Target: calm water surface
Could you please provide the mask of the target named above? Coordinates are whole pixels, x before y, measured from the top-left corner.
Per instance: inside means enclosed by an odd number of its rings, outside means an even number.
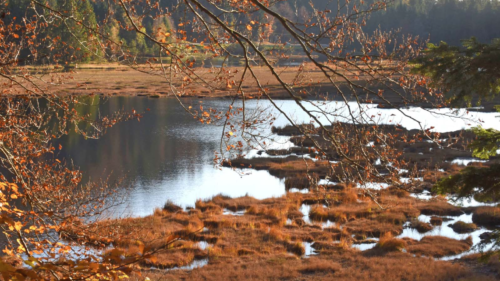
[[[168,200],[185,207],[194,205],[196,200],[209,198],[220,193],[234,197],[248,195],[261,199],[285,194],[284,181],[270,175],[265,171],[245,171],[251,174],[243,176],[227,167],[220,170],[213,168],[214,151],[218,149],[222,127],[215,125],[203,125],[185,112],[174,99],[150,99],[142,97],[114,97],[103,100],[96,99],[88,102],[88,106],[79,109],[94,116],[107,115],[120,110],[146,112],[140,123],[136,120],[121,123],[112,128],[99,140],[87,140],[76,134],[64,137],[61,142],[64,148],[61,158],[70,159],[91,179],[109,178],[111,182],[123,179],[119,190],[127,195],[124,204],[114,209],[114,216],[143,216],[151,214],[156,207],[161,207]],[[404,110],[406,114],[424,118],[424,124],[435,125],[435,130],[450,131],[465,128],[477,124],[430,113],[417,108]],[[379,121],[385,123],[399,123],[410,129],[419,128],[414,121],[404,119],[401,111],[374,109],[372,105],[367,105],[368,115],[376,115]],[[210,100],[190,99],[184,101],[195,108],[202,104],[205,109],[212,107],[226,111],[230,100]],[[293,115],[294,119],[305,122],[310,120],[306,115],[300,112],[293,101],[278,101],[277,103]],[[487,127],[498,127],[493,113],[475,113],[471,118],[479,118],[488,122],[482,124]],[[253,100],[246,103],[247,110],[269,106],[268,102],[261,102]],[[328,106],[329,110],[342,117],[343,111],[334,103]],[[284,117],[278,117],[274,125],[281,126],[289,124]],[[285,147],[291,145],[281,137],[278,146]]]
[[[219,148],[222,127],[215,125],[203,125],[185,112],[174,99],[151,99],[139,97],[117,97],[95,102],[85,109],[96,114],[106,115],[119,110],[146,112],[140,121],[134,120],[123,122],[108,130],[106,134],[97,140],[86,140],[81,136],[73,134],[63,138],[60,143],[64,146],[62,158],[73,160],[74,164],[82,170],[84,174],[94,180],[108,177],[112,183],[123,179],[120,188],[126,196],[125,203],[114,210],[115,216],[120,215],[142,216],[151,214],[156,207],[161,207],[168,199],[182,206],[194,206],[195,200],[209,198],[220,193],[231,196],[243,196],[247,194],[261,199],[285,194],[284,182],[270,175],[265,171],[244,171],[251,174],[243,175],[228,168],[216,169],[213,165],[214,151]],[[213,101],[202,101],[205,108],[211,107],[223,109],[229,101]],[[187,100],[187,102],[199,107],[200,100]]]

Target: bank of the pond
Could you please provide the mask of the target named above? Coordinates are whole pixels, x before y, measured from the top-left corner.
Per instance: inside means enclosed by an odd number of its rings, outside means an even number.
[[[371,191],[373,197],[386,208],[380,209],[359,186],[320,181],[320,186],[313,188],[298,180],[289,180],[304,171],[305,160],[315,167],[319,176],[326,173],[323,167],[338,159],[332,154],[329,159],[314,160],[314,155],[296,146],[302,142],[300,136],[290,137],[293,133],[286,120],[279,115],[274,125],[285,128],[265,131],[278,140],[278,145],[248,152],[249,157],[233,161],[246,176],[229,169],[215,170],[212,165],[213,153],[219,147],[220,127],[203,125],[183,113],[175,100],[165,99],[154,100],[137,97],[114,97],[96,105],[102,115],[120,109],[150,110],[140,122],[125,122],[110,130],[102,139],[86,141],[75,135],[62,140],[67,152],[65,157],[74,159],[75,163],[94,178],[106,169],[133,179],[123,189],[128,195],[126,203],[114,211],[132,217],[103,221],[89,231],[103,236],[86,236],[77,243],[110,245],[129,250],[139,241],[154,248],[163,247],[167,237],[177,234],[181,239],[154,259],[142,261],[143,277],[171,279],[212,280],[241,279],[323,279],[356,280],[368,278],[372,280],[496,280],[499,271],[481,271],[461,257],[474,252],[473,246],[488,239],[487,235],[492,227],[484,218],[500,212],[496,206],[463,207],[450,204],[446,198],[432,194],[430,189],[437,179],[457,172],[466,167],[452,160],[472,157],[470,152],[445,149],[436,154],[436,144],[422,141],[408,147],[401,147],[405,152],[401,157],[424,166],[432,163],[436,169],[408,183],[410,192],[386,186]],[[462,132],[454,131],[471,125],[466,121],[449,123],[442,138],[451,138]],[[457,234],[449,224],[459,222],[476,224],[477,229],[469,234]],[[228,101],[190,99],[189,102],[211,108],[225,108]],[[493,115],[479,113],[474,117],[489,121],[486,125],[495,127]],[[265,102],[253,100],[246,105],[248,110],[266,107]],[[280,106],[289,111],[298,111],[293,101],[281,101]],[[368,108],[390,116],[393,110]],[[303,122],[308,122],[299,111],[294,116]],[[414,124],[403,122],[404,128],[413,129]],[[452,262],[439,260],[444,258],[457,258]],[[474,161],[471,165],[489,165]],[[410,177],[402,170],[401,177]],[[412,114],[421,114],[415,108]]]

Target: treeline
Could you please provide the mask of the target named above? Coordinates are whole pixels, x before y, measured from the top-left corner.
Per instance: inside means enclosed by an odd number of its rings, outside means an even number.
[[[437,43],[444,41],[452,45],[460,45],[460,41],[472,37],[476,37],[480,42],[487,43],[491,42],[495,38],[500,38],[500,1],[496,0],[398,0],[395,4],[391,6],[385,11],[374,13],[367,23],[367,30],[372,31],[379,26],[382,30],[401,29],[402,34],[410,34],[417,35],[425,39],[429,38],[430,42]]]
[[[62,16],[72,16],[67,18],[52,14],[55,23],[51,23],[45,31],[45,41],[38,46],[40,52],[45,54],[51,61],[70,61],[74,60],[85,61],[96,60],[103,56],[103,50],[109,51],[111,56],[120,56],[120,52],[113,52],[123,47],[133,54],[141,56],[158,56],[158,48],[141,34],[130,29],[129,21],[124,10],[113,1],[47,0],[44,4],[56,11],[62,11]],[[416,35],[435,43],[443,41],[456,45],[463,39],[473,36],[486,43],[500,36],[500,2],[496,0],[397,0],[385,10],[371,14],[364,28],[369,33],[379,28],[384,31],[393,30],[400,30],[402,34]],[[193,16],[174,0],[158,1],[160,14],[155,14],[154,10],[148,10],[144,17],[136,19],[142,30],[160,40],[203,40],[203,27],[192,24]],[[289,0],[276,3],[273,9],[289,19],[298,22],[305,22],[315,17],[313,7],[318,10],[331,10],[331,15],[336,15],[337,0],[328,1],[320,0]],[[273,43],[281,43],[292,40],[279,21],[274,21],[269,24],[249,31],[253,39]],[[261,12],[235,16],[231,13],[223,14],[224,20],[232,25],[236,26],[253,21],[262,23],[266,21],[265,15]],[[10,0],[9,5],[10,18],[21,19],[32,4],[31,0]],[[103,44],[94,36],[97,29],[101,35],[110,39],[106,48],[99,48],[98,44]],[[51,14],[50,10],[32,5],[40,13]],[[223,1],[217,4],[224,8],[231,8],[227,2]],[[96,30],[92,31],[81,28],[81,24]],[[64,53],[54,53],[54,49],[64,49]],[[364,6],[366,7],[375,0],[366,0]],[[57,43],[66,48],[56,48]],[[339,1],[344,4],[345,0]]]
[[[158,49],[152,41],[148,40],[141,34],[131,29],[129,20],[124,10],[113,1],[67,0],[63,1],[55,0],[48,0],[42,3],[45,7],[35,5],[29,0],[9,0],[8,5],[9,16],[4,18],[4,22],[15,21],[20,24],[25,24],[19,20],[28,15],[38,19],[38,23],[43,29],[41,38],[36,47],[40,56],[48,62],[70,62],[74,61],[85,62],[98,60],[104,57],[104,52],[108,52],[107,57],[115,57],[120,60],[120,49],[126,49],[130,54],[152,56],[158,53]],[[167,13],[159,14],[152,13],[140,19],[134,19],[143,32],[152,35],[156,39],[160,37],[164,40],[169,41],[173,39],[164,35],[169,33],[175,36],[172,18]]]
[[[500,38],[500,1],[496,0],[395,0],[386,10],[378,11],[371,14],[364,29],[368,32],[372,32],[379,28],[383,31],[398,30],[403,34],[419,35],[423,40],[429,38],[430,42],[437,43],[444,41],[450,44],[459,45],[461,40],[475,36],[480,42],[489,43],[495,38]],[[299,0],[292,0],[276,4],[276,10],[288,18],[302,23],[313,16],[310,2],[317,10],[331,10],[334,16],[337,9],[337,1]],[[274,29],[278,34],[283,32],[283,28],[276,23]],[[365,0],[365,7],[377,0]],[[339,0],[341,4],[346,1]]]

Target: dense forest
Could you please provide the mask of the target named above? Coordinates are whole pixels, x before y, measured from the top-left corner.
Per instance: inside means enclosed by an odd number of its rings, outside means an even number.
[[[488,43],[493,39],[500,37],[500,29],[491,27],[500,26],[500,2],[491,0],[396,0],[386,9],[372,13],[365,25],[365,31],[372,32],[379,28],[383,31],[397,30],[403,35],[408,34],[417,35],[424,40],[428,39],[434,43],[444,41],[452,45],[460,45],[460,40],[474,36],[479,42]],[[47,5],[57,10],[65,10],[81,17],[82,23],[92,27],[98,27],[101,33],[124,47],[131,52],[140,56],[154,56],[158,53],[150,39],[146,41],[142,34],[127,29],[128,21],[124,11],[111,2],[79,1],[75,0],[63,1],[47,0]],[[186,38],[197,38],[197,29],[183,30],[182,23],[194,21],[186,16],[190,12],[177,7],[177,1],[168,0],[160,2],[162,7],[158,7],[158,14],[150,14],[140,19],[142,27],[147,34],[169,35],[166,40],[182,41]],[[274,5],[274,9],[289,19],[301,23],[306,23],[308,19],[317,16],[318,11],[331,10],[334,16],[338,7],[336,1],[306,0],[294,0],[292,1],[277,1]],[[75,47],[65,55],[66,60],[82,56],[73,53],[83,52],[88,54],[85,60],[94,60],[100,55],[88,50],[82,50],[77,47],[79,38],[86,40],[88,35],[84,29],[80,29],[81,34],[70,34],[69,30],[74,30],[71,26],[75,22],[62,20],[57,26],[47,30],[47,39],[60,37],[60,41]],[[291,40],[278,21],[274,21],[270,25],[262,26],[251,31],[256,40],[272,43],[283,43]],[[236,18],[230,13],[221,15],[236,26],[251,21],[261,22],[264,15],[260,12],[246,15],[242,18]],[[30,1],[24,0],[13,0],[9,3],[12,16],[20,19],[25,14]],[[223,2],[219,5],[230,5]],[[201,27],[199,34],[203,34]]]
[[[496,28],[500,25],[500,2],[487,0],[398,0],[396,4],[392,6],[386,11],[378,13],[373,13],[367,26],[370,31],[379,26],[382,30],[401,29],[402,33],[409,33],[414,35],[418,35],[426,39],[429,38],[432,43],[446,42],[452,45],[460,45],[460,41],[474,36],[481,42],[485,43],[489,43],[492,39],[500,37],[500,29]]]

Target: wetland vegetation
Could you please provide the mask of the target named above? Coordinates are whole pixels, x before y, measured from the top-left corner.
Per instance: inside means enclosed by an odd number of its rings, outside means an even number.
[[[0,259],[1,280],[437,280],[498,280],[500,276],[500,187],[498,98],[500,91],[500,43],[497,29],[499,5],[495,1],[415,0],[294,1],[280,0],[217,1],[207,0],[160,1],[121,0],[110,1],[0,0],[0,221],[3,253]]]

